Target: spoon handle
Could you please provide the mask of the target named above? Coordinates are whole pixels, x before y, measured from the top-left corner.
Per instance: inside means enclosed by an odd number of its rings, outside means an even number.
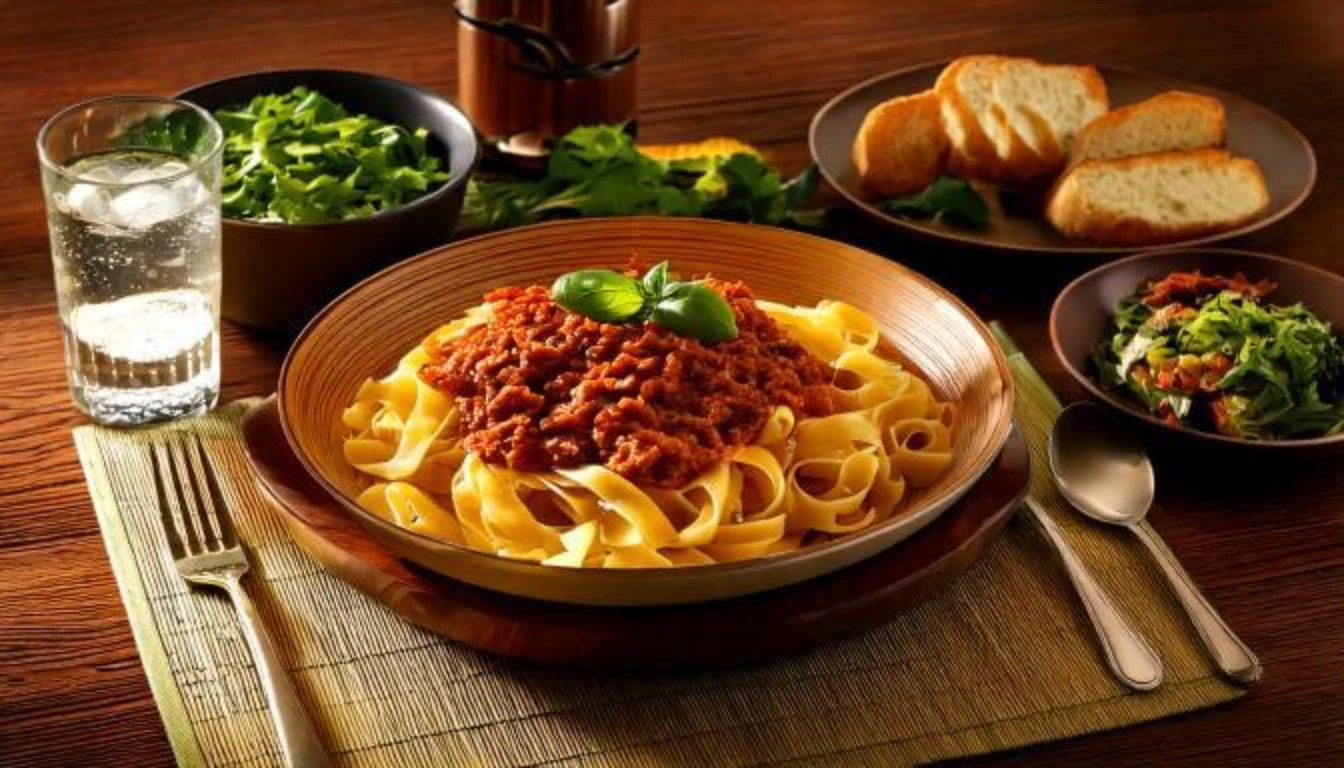
[[[1138,631],[1129,623],[1067,542],[1050,516],[1034,500],[1027,498],[1026,506],[1055,549],[1072,583],[1092,622],[1109,667],[1118,679],[1127,686],[1138,691],[1152,690],[1162,683],[1163,671],[1160,659]]]
[[[1255,654],[1236,636],[1202,594],[1174,555],[1160,538],[1148,526],[1141,523],[1129,526],[1154,556],[1214,661],[1222,673],[1233,680],[1250,684],[1260,678],[1262,669]]]

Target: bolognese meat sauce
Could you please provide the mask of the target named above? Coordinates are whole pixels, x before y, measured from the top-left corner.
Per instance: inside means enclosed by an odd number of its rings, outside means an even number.
[[[649,323],[624,325],[600,323],[557,306],[544,287],[504,288],[486,295],[491,320],[446,343],[426,342],[430,361],[419,371],[423,381],[454,398],[462,416],[464,447],[489,463],[532,472],[599,463],[639,484],[663,487],[681,486],[724,457],[731,448],[753,442],[775,406],[787,406],[801,416],[825,415],[833,411],[829,385],[835,372],[787,336],[756,304],[743,284],[709,280],[710,285],[726,298],[736,317],[738,337],[708,346]]]

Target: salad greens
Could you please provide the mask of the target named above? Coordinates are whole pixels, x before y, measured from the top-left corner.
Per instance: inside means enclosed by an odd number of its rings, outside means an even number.
[[[557,279],[550,290],[552,299],[567,310],[604,323],[651,322],[680,335],[711,343],[733,339],[738,334],[735,315],[725,299],[716,291],[701,281],[686,282],[667,280],[668,262],[662,262],[651,269],[639,280],[613,270],[589,269],[566,273]]]
[[[988,205],[981,195],[966,181],[948,176],[941,176],[921,192],[884,201],[881,205],[881,209],[899,216],[940,221],[959,227],[978,230],[988,226],[990,213]]]
[[[215,115],[224,131],[222,205],[224,216],[261,221],[296,223],[317,223],[362,218],[403,205],[421,196],[450,178],[441,168],[441,160],[427,151],[427,131],[421,127],[413,131],[363,115],[351,115],[345,108],[316,91],[300,86],[285,94],[261,94],[239,108],[218,110]]]
[[[578,127],[556,141],[549,156],[545,174],[536,180],[472,180],[468,186],[461,227],[468,230],[498,229],[566,217],[640,215],[695,216],[774,224],[789,220],[799,205],[814,192],[817,181],[814,167],[788,183],[757,155],[740,151],[726,156],[708,156],[663,160],[642,153],[621,124]]]
[[[183,157],[188,157],[201,154],[210,148],[212,138],[211,133],[207,128],[208,122],[194,111],[184,109],[161,116],[145,119],[131,126],[117,138],[120,146],[154,149]]]
[[[1261,300],[1276,287],[1265,281],[1252,284],[1239,274],[1231,278],[1177,272],[1145,286],[1118,304],[1111,336],[1099,345],[1094,360],[1103,384],[1127,392],[1162,419],[1240,437],[1266,439],[1312,437],[1344,431],[1344,347],[1328,323],[1300,304],[1277,306]]]

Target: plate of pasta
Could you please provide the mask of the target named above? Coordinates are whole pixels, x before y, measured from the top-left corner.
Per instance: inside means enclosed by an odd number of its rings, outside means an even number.
[[[464,241],[398,264],[355,287],[324,310],[297,339],[282,369],[277,400],[281,426],[293,452],[315,480],[382,544],[421,567],[488,589],[538,599],[594,605],[652,605],[713,600],[783,587],[851,565],[913,535],[958,500],[992,464],[1011,430],[1012,388],[1006,362],[982,323],[955,298],[922,276],[857,248],[782,230],[708,221],[627,219],[556,223]]]

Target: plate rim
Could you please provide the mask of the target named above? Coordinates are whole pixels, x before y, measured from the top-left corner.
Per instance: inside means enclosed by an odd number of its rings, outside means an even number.
[[[1344,443],[1344,432],[1310,438],[1274,440],[1253,440],[1233,437],[1166,422],[1103,387],[1084,371],[1079,370],[1065,355],[1058,330],[1060,309],[1066,298],[1080,289],[1085,283],[1096,279],[1105,273],[1118,270],[1132,263],[1188,254],[1192,256],[1228,256],[1249,257],[1303,269],[1329,279],[1333,282],[1344,284],[1344,276],[1309,263],[1270,253],[1232,248],[1171,247],[1144,251],[1111,261],[1088,270],[1069,282],[1057,295],[1052,303],[1047,323],[1052,351],[1066,373],[1084,388],[1088,394],[1120,412],[1171,434],[1211,441],[1219,445],[1241,449],[1275,449],[1279,452],[1308,449]]]
[[[808,126],[808,147],[810,158],[827,184],[850,205],[878,224],[907,232],[915,236],[986,252],[1004,252],[1061,256],[1114,256],[1128,254],[1141,249],[1170,250],[1197,247],[1240,237],[1271,226],[1295,212],[1313,193],[1319,174],[1319,161],[1311,142],[1291,121],[1260,103],[1237,93],[1139,68],[1101,64],[1093,64],[1104,76],[1108,71],[1147,78],[1157,78],[1170,82],[1173,88],[1189,88],[1220,98],[1230,96],[1252,107],[1280,124],[1286,135],[1291,136],[1304,151],[1309,170],[1306,185],[1279,210],[1230,230],[1153,246],[1112,246],[1090,245],[1081,240],[1077,246],[1061,246],[991,243],[950,230],[928,226],[920,222],[888,215],[838,183],[837,177],[820,159],[818,131],[821,125],[839,105],[856,93],[883,81],[945,67],[955,59],[941,59],[892,70],[866,79],[847,88],[829,99],[814,114]]]
[[[1007,358],[982,319],[955,294],[915,270],[863,248],[816,235],[771,226],[695,218],[648,216],[628,216],[561,220],[485,233],[436,247],[393,264],[356,283],[322,308],[304,327],[289,346],[277,377],[276,404],[281,427],[288,446],[310,477],[357,519],[414,541],[421,547],[446,549],[459,556],[531,576],[554,573],[556,567],[505,557],[449,542],[397,526],[366,511],[319,473],[291,429],[287,414],[286,381],[290,375],[295,354],[328,315],[352,294],[388,274],[470,243],[478,244],[490,239],[505,239],[519,232],[582,226],[599,226],[608,222],[623,222],[634,228],[666,226],[675,223],[724,229],[757,228],[785,236],[820,241],[829,245],[850,249],[865,257],[882,261],[887,268],[896,269],[953,304],[970,322],[988,349],[1001,385],[999,410],[1007,415],[995,427],[987,450],[980,455],[966,481],[927,503],[920,511],[924,518],[908,535],[913,535],[965,495],[996,461],[1014,429],[1015,385]],[[689,567],[681,566],[632,569],[588,568],[568,569],[585,579],[606,580],[630,579],[636,573],[644,577],[667,578],[674,574],[694,573],[698,577],[712,577],[751,571],[787,562],[798,564],[861,545],[911,515],[890,518],[872,527],[819,544],[770,557]]]

